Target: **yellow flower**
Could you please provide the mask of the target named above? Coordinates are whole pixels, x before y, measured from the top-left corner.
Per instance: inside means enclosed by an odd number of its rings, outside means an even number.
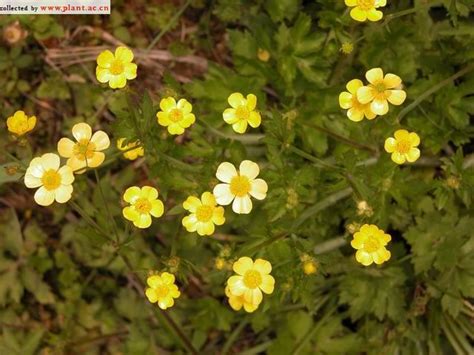
[[[228,98],[228,103],[230,104],[231,108],[226,109],[223,113],[223,118],[226,123],[231,124],[234,131],[243,134],[247,130],[247,126],[249,125],[254,128],[260,126],[261,122],[261,117],[259,112],[255,111],[257,101],[257,97],[253,94],[248,94],[245,99],[241,93],[233,93]]]
[[[97,58],[96,76],[98,81],[102,83],[109,83],[110,88],[114,89],[125,87],[127,80],[135,79],[137,75],[137,64],[132,63],[134,56],[132,51],[125,46],[116,47],[115,54],[108,50],[101,52]]]
[[[85,172],[87,167],[92,168],[100,166],[103,162],[105,158],[105,154],[101,152],[110,146],[110,141],[108,136],[104,131],[98,130],[92,136],[92,128],[86,123],[78,123],[72,127],[72,134],[76,140],[76,143],[68,138],[61,138],[57,145],[57,149],[60,156],[68,158],[67,165],[71,167],[75,173],[80,174]]]
[[[225,293],[228,298],[228,300],[229,304],[233,310],[238,311],[242,309],[242,306],[246,312],[251,313],[255,311],[258,308],[259,304],[249,303],[251,302],[246,302],[245,299],[244,295],[236,296],[231,293],[230,290],[229,286],[226,286],[225,291]]]
[[[385,247],[392,237],[374,225],[364,224],[359,231],[354,234],[351,243],[352,247],[357,250],[356,255],[356,260],[365,266],[367,266],[373,263],[380,264],[390,259],[391,253]]]
[[[215,258],[214,265],[217,270],[223,270],[226,266],[227,263],[225,259],[220,257],[216,257],[218,258]]]
[[[148,287],[145,291],[146,296],[151,303],[156,303],[157,301],[159,307],[164,310],[173,306],[174,304],[174,299],[180,297],[180,292],[177,287],[175,283],[175,276],[167,272],[164,272],[160,275],[153,275],[148,277],[147,280]]]
[[[353,52],[354,46],[352,42],[343,42],[341,46],[340,51],[345,54],[349,54]]]
[[[195,121],[195,116],[192,112],[192,105],[185,99],[181,99],[177,102],[173,97],[168,97],[161,100],[160,105],[161,111],[157,112],[158,123],[162,126],[167,127],[169,134],[176,135],[183,134],[186,128],[190,127]]]
[[[123,196],[123,200],[131,204],[123,209],[123,215],[127,220],[132,221],[135,226],[139,228],[148,228],[152,222],[151,216],[158,218],[162,216],[164,212],[164,206],[162,201],[158,199],[158,190],[149,186],[145,186],[141,188],[133,185],[126,190]]]
[[[396,75],[389,73],[384,76],[382,68],[374,68],[367,71],[366,75],[369,85],[358,88],[357,93],[357,98],[360,103],[365,104],[370,103],[370,108],[372,112],[378,115],[384,115],[389,111],[388,102],[394,105],[400,105],[405,101],[406,97],[405,91],[401,90],[402,84],[401,78]]]
[[[122,154],[126,159],[133,160],[138,159],[136,158],[140,157],[144,156],[144,148],[141,146],[139,141],[128,143],[124,145],[125,138],[121,138],[117,140],[117,148],[122,151],[126,151]],[[138,147],[135,149],[131,149],[135,147]]]
[[[270,262],[262,259],[256,259],[255,262],[249,257],[240,257],[233,265],[233,270],[238,275],[231,276],[227,281],[227,285],[229,288],[229,293],[234,296],[243,296],[243,301],[252,305],[257,306],[261,303],[263,297],[262,292],[269,294],[273,293],[275,281],[273,277],[270,275],[272,268]]]
[[[308,260],[303,262],[303,272],[307,275],[315,274],[317,271],[317,265],[315,261],[313,260]]]
[[[74,176],[72,170],[69,166],[64,166],[60,167],[60,157],[52,153],[48,153],[32,159],[26,171],[24,179],[26,187],[31,188],[35,188],[39,187],[34,196],[35,201],[40,205],[45,206],[50,206],[55,200],[59,203],[64,203],[70,200],[73,189],[72,184],[74,180]]]
[[[341,92],[339,96],[339,103],[340,107],[344,109],[348,109],[347,116],[351,121],[358,122],[364,119],[364,115],[367,119],[371,120],[375,118],[376,114],[372,112],[370,108],[370,104],[361,104],[357,97],[357,92],[359,88],[363,87],[362,81],[357,79],[353,79],[347,83],[346,87],[348,91]]]
[[[402,164],[406,162],[404,161],[412,162],[416,161],[420,156],[420,151],[417,147],[420,143],[420,137],[415,133],[403,129],[397,130],[394,134],[394,138],[391,137],[386,139],[384,147],[388,153],[392,153],[391,156],[392,161],[398,164]]]
[[[16,136],[21,136],[34,129],[37,120],[36,116],[28,117],[24,111],[16,111],[13,116],[7,117],[7,125],[9,132],[18,135]]]
[[[193,232],[197,231],[198,234],[202,236],[213,234],[215,229],[214,225],[222,225],[225,221],[224,212],[224,208],[216,205],[216,200],[213,194],[209,192],[204,192],[200,198],[193,196],[188,197],[183,204],[184,209],[188,210],[191,214],[183,218],[182,223],[188,232]]]
[[[257,54],[257,56],[259,60],[267,63],[271,56],[268,50],[267,50],[260,48],[259,47]]]
[[[383,18],[383,13],[377,10],[377,8],[386,6],[386,0],[345,0],[345,4],[349,7],[353,7],[350,13],[350,15],[354,20],[362,22],[366,21],[367,19],[370,21],[378,21]]]
[[[262,179],[255,179],[259,174],[259,166],[255,163],[248,160],[243,160],[240,165],[238,173],[233,163],[225,162],[220,164],[216,173],[216,177],[224,183],[215,186],[213,192],[218,204],[223,205],[229,205],[233,200],[232,209],[235,213],[242,214],[247,214],[251,212],[252,206],[251,196],[259,200],[265,199],[268,188],[267,183]]]

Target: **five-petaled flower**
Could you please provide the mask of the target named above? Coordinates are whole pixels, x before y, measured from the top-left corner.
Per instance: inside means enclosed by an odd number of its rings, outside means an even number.
[[[26,187],[31,188],[40,188],[35,192],[34,199],[40,205],[45,206],[49,206],[55,201],[59,203],[65,203],[70,199],[73,191],[73,185],[74,177],[72,169],[68,165],[60,167],[60,157],[52,153],[48,153],[32,159],[26,171],[24,179]]]
[[[389,111],[388,102],[394,105],[400,105],[406,100],[406,93],[401,89],[402,85],[402,81],[399,76],[389,73],[384,76],[383,70],[380,68],[373,68],[366,72],[366,78],[370,84],[369,85],[358,88],[357,93],[357,98],[360,103],[365,104],[370,103],[370,108],[373,113],[379,115],[384,115]]]
[[[183,218],[182,223],[188,232],[197,232],[200,236],[211,235],[214,233],[215,227],[214,225],[221,225],[225,223],[224,208],[216,205],[216,200],[213,194],[209,192],[204,192],[200,199],[194,196],[190,196],[183,202],[183,208],[187,210],[191,213]]]
[[[268,188],[267,183],[262,179],[256,179],[260,172],[258,164],[248,160],[243,160],[240,165],[238,173],[233,163],[225,162],[220,164],[216,173],[216,177],[224,183],[219,184],[214,187],[213,193],[216,198],[217,203],[221,205],[228,205],[232,202],[232,209],[235,213],[242,214],[247,214],[251,212],[252,206],[251,196],[259,200],[265,199]]]
[[[390,259],[391,253],[385,247],[391,239],[391,236],[380,229],[375,225],[364,224],[359,231],[354,234],[351,243],[352,247],[357,250],[355,257],[358,262],[365,266],[371,265],[372,263],[381,264]]]
[[[353,7],[350,12],[350,16],[356,21],[363,22],[367,20],[372,21],[378,21],[383,18],[383,13],[376,8],[387,6],[386,5],[386,0],[345,0],[345,4],[349,7]]]
[[[225,291],[225,295],[227,296],[229,305],[230,305],[233,310],[238,311],[242,309],[243,307],[246,312],[251,313],[255,311],[258,307],[260,303],[254,303],[250,302],[246,302],[244,294],[238,296],[234,295],[230,292],[230,290],[229,286],[226,286]]]
[[[132,63],[134,56],[133,52],[125,46],[116,47],[115,53],[113,53],[109,50],[102,51],[97,58],[96,76],[98,81],[102,83],[108,83],[111,89],[121,88],[125,87],[127,80],[135,79],[137,75],[137,64]]]
[[[192,105],[185,99],[181,99],[177,102],[173,97],[168,97],[160,100],[160,105],[161,111],[157,112],[158,123],[163,126],[167,128],[169,133],[173,135],[179,135],[184,133],[185,129],[191,126],[195,121],[195,116],[192,112]]]
[[[130,142],[126,144],[124,144],[125,138],[121,138],[117,140],[117,148],[122,151],[124,151],[123,155],[126,159],[131,160],[135,160],[139,157],[145,156],[144,155],[144,149],[141,145],[140,141]]]
[[[175,276],[167,272],[164,272],[159,275],[152,275],[147,278],[147,285],[149,286],[145,291],[146,296],[151,303],[157,303],[160,308],[164,310],[173,306],[174,304],[174,299],[180,297],[180,292],[175,282]]]
[[[234,131],[241,134],[245,133],[248,125],[255,128],[261,125],[261,117],[260,113],[256,111],[257,97],[253,94],[248,94],[245,99],[241,93],[233,93],[228,98],[228,102],[232,108],[227,108],[223,113],[223,118],[226,123],[231,124]]]
[[[387,152],[391,154],[391,160],[398,164],[402,164],[406,162],[413,162],[417,160],[420,156],[420,151],[417,147],[420,143],[420,138],[417,134],[413,132],[409,132],[403,129],[399,129],[394,134],[394,138],[392,137],[386,139],[384,147]]]
[[[347,83],[346,87],[348,91],[341,92],[339,96],[339,103],[340,107],[344,109],[348,109],[347,116],[351,121],[358,122],[364,119],[364,117],[370,120],[374,119],[377,115],[371,111],[369,103],[364,104],[360,103],[357,97],[357,90],[363,86],[362,81],[358,79],[353,79]]]
[[[144,186],[141,188],[137,186],[132,186],[126,190],[123,196],[124,201],[131,204],[122,209],[123,215],[127,220],[132,221],[135,226],[142,229],[147,228],[151,225],[152,221],[151,216],[158,218],[162,216],[164,212],[164,205],[162,201],[158,199],[158,190],[149,186]]]
[[[37,120],[35,116],[28,117],[24,111],[19,110],[14,113],[14,115],[7,118],[7,125],[8,131],[18,136],[21,136],[25,134],[34,129]]]
[[[261,302],[263,298],[262,292],[266,294],[270,294],[273,293],[275,280],[270,274],[272,270],[271,263],[263,259],[256,259],[255,262],[249,257],[240,257],[233,265],[233,270],[238,275],[231,276],[227,281],[228,293],[234,296],[243,296],[243,301],[257,307]]]
[[[102,151],[108,148],[110,144],[109,136],[105,132],[100,130],[92,134],[92,127],[86,123],[78,123],[72,127],[72,134],[76,140],[75,142],[68,138],[61,138],[58,143],[57,148],[60,156],[68,158],[67,165],[71,167],[75,173],[80,174],[86,171],[86,168],[94,168],[100,166],[103,162],[105,158],[105,154]]]

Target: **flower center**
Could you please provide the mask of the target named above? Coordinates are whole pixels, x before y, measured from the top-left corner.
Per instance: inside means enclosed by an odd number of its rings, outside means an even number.
[[[174,109],[172,109],[169,114],[169,119],[173,122],[178,122],[182,120],[183,116],[183,114],[181,110],[176,108]]]
[[[399,140],[397,143],[397,151],[402,154],[406,154],[410,151],[411,147],[411,145],[409,141],[407,140]]]
[[[384,83],[382,82],[381,82],[374,84],[374,86],[375,90],[379,93],[384,93],[386,91],[386,87]]]
[[[238,197],[242,197],[247,195],[249,193],[250,189],[250,183],[249,179],[245,176],[236,176],[234,177],[233,177],[230,183],[230,190],[232,194]]]
[[[74,154],[78,159],[83,161],[87,159],[92,159],[93,156],[95,152],[95,144],[89,141],[91,140],[88,139],[82,139],[76,143],[73,150]]]
[[[48,169],[43,175],[41,179],[41,181],[46,190],[51,191],[56,189],[60,186],[61,182],[61,177],[59,173],[55,170],[53,169]]]
[[[212,216],[213,212],[213,207],[205,205],[201,205],[203,206],[198,207],[196,213],[196,218],[201,222],[206,222],[210,220]]]
[[[114,75],[118,75],[122,74],[124,70],[124,66],[122,62],[122,61],[115,59],[114,62],[113,60],[109,69],[110,73]]]
[[[152,206],[151,202],[148,199],[144,198],[139,198],[134,204],[135,209],[142,214],[146,214],[150,212],[152,207]]]
[[[256,288],[262,283],[262,279],[261,275],[258,271],[254,270],[250,270],[245,273],[245,274],[243,278],[244,285],[251,289],[255,289]]]
[[[248,120],[250,113],[250,112],[246,106],[239,106],[236,110],[235,114],[239,120]]]
[[[169,290],[168,286],[164,285],[161,285],[156,288],[155,287],[155,291],[157,298],[161,299],[167,296],[169,292]]]
[[[357,4],[360,9],[366,11],[371,9],[374,8],[375,2],[374,0],[358,0]]]
[[[367,240],[365,241],[364,246],[365,251],[369,253],[375,252],[380,249],[381,246],[379,241],[376,237],[372,236],[369,236]]]

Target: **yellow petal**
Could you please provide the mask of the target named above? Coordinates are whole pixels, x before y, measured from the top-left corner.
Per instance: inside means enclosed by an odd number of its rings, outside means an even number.
[[[151,288],[155,289],[162,285],[163,283],[161,277],[162,276],[156,275],[152,275],[147,278],[147,283]]]
[[[72,169],[69,166],[65,165],[67,166],[62,166],[58,171],[61,177],[61,184],[64,185],[69,185],[73,183],[75,179],[74,176]]]
[[[246,101],[242,94],[240,93],[232,93],[228,98],[228,102],[232,108],[237,108],[240,106],[246,105]]]
[[[195,214],[190,214],[192,215],[186,216],[182,219],[182,224],[186,229],[189,232],[195,232],[197,229],[197,225],[198,221]]]
[[[160,101],[160,107],[162,111],[166,112],[176,108],[176,102],[174,98],[172,97],[168,97],[163,99]]]
[[[180,99],[177,104],[177,108],[181,109],[184,116],[185,115],[191,113],[192,109],[192,105],[185,99]]]
[[[101,83],[107,83],[113,76],[110,72],[110,70],[105,68],[97,67],[96,70],[96,76],[97,80]]]
[[[249,123],[245,120],[240,120],[232,125],[233,130],[237,133],[238,133],[242,134],[246,132],[248,124]]]
[[[410,139],[409,132],[407,130],[403,129],[398,129],[400,130],[395,131],[394,136],[396,140],[401,140]]]
[[[230,204],[234,198],[235,196],[231,193],[230,188],[228,184],[219,184],[214,187],[213,192],[213,193],[216,198],[216,202],[220,205],[221,205],[225,206]]]
[[[235,198],[232,204],[232,209],[235,213],[240,214],[247,214],[251,212],[252,208],[252,202],[249,196],[247,195],[243,197],[235,197]]]
[[[253,180],[254,179],[258,176],[260,171],[259,168],[258,164],[249,160],[246,160],[242,161],[239,167],[239,174],[242,176],[246,176],[249,180]]]
[[[258,288],[254,288],[256,289],[247,289],[244,294],[244,301],[251,304],[259,304],[262,302],[263,296],[262,291]]]
[[[372,257],[375,264],[381,264],[390,259],[390,252],[386,249],[385,248],[381,248],[376,252],[372,253]]]
[[[269,294],[273,293],[274,290],[275,280],[271,275],[263,275],[262,278],[262,284],[259,286],[262,291],[267,294]]]
[[[249,257],[243,256],[245,257],[240,257],[235,263],[234,261],[233,268],[234,272],[235,272],[240,275],[243,275],[248,271],[253,268],[254,264],[253,260]]]
[[[387,100],[381,99],[383,100],[379,100],[377,99],[373,101],[372,101],[370,105],[370,108],[372,112],[378,115],[383,115],[387,114],[389,109]]]
[[[364,117],[364,111],[358,110],[360,109],[350,108],[347,112],[347,116],[351,121],[356,122],[362,121]]]
[[[195,213],[198,207],[200,207],[202,204],[200,199],[194,196],[189,196],[183,203],[183,208],[193,213]]]
[[[400,77],[396,75],[389,73],[387,74],[386,74],[383,81],[385,86],[390,89],[397,88],[401,86],[402,81]]]
[[[364,250],[361,249],[357,250],[357,251],[355,256],[357,261],[362,264],[362,265],[367,266],[373,263],[373,260],[371,254],[364,251]]]
[[[105,50],[98,55],[97,59],[97,63],[100,67],[105,68],[109,68],[114,59],[115,59],[113,53],[109,50]]]
[[[366,11],[361,10],[358,6],[356,7],[355,7],[350,11],[350,15],[353,19],[357,21],[362,22],[366,21],[367,17]]]
[[[133,222],[139,218],[140,213],[138,211],[137,212],[133,206],[126,206],[122,211],[123,216],[128,220]]]
[[[42,206],[47,206],[51,205],[54,201],[55,197],[55,195],[54,191],[49,191],[44,188],[45,187],[41,187],[35,192],[34,199],[37,204],[41,205]]]
[[[125,87],[127,81],[125,76],[122,72],[122,74],[114,76],[111,76],[110,80],[109,78],[109,84],[110,88],[115,89],[119,89]]]
[[[90,159],[86,159],[87,165],[89,167],[94,168],[99,166],[104,162],[105,158],[105,154],[101,152],[95,152]]]
[[[66,158],[70,158],[74,153],[74,148],[75,144],[73,141],[68,138],[61,138],[57,144],[57,148],[59,155]]]
[[[187,113],[189,114],[185,114],[183,118],[179,123],[183,128],[187,128],[191,126],[195,121],[195,115],[191,113]]]
[[[345,4],[350,7],[356,6],[357,4],[357,0],[345,0]]]
[[[137,76],[137,65],[134,63],[128,63],[124,65],[124,70],[123,74],[125,75],[126,79],[131,80],[136,78]]]
[[[184,133],[185,130],[182,126],[177,123],[173,123],[168,126],[168,132],[173,135],[179,135]]]
[[[197,233],[202,236],[211,235],[214,233],[215,229],[215,227],[213,223],[211,222],[199,222],[197,226]]]
[[[406,97],[406,92],[402,90],[388,90],[384,92],[387,93],[387,91],[390,95],[387,98],[387,99],[391,104],[396,105],[400,105],[405,101]]]
[[[381,11],[377,10],[374,8],[373,8],[368,11],[367,12],[367,16],[368,20],[373,22],[378,21],[383,18],[383,14]]]
[[[124,201],[128,202],[133,204],[140,196],[141,190],[140,188],[136,186],[132,186],[132,187],[127,188],[123,196]]]
[[[268,191],[268,186],[266,182],[262,179],[256,179],[251,182],[251,189],[249,192],[250,195],[255,198],[259,200],[261,200],[265,199],[267,191]]]
[[[348,92],[341,92],[339,96],[339,106],[344,109],[348,109],[352,107],[352,99],[353,95]]]
[[[405,163],[406,159],[405,154],[401,154],[395,151],[395,152],[392,153],[391,157],[392,161],[398,164],[402,164]]]
[[[33,176],[32,174],[26,173],[24,177],[24,182],[26,187],[31,188],[35,188],[41,186],[42,186],[42,182],[40,178]]]
[[[382,82],[384,78],[383,70],[380,68],[373,68],[366,72],[366,79],[372,84],[376,84]]]
[[[28,118],[28,131],[30,131],[35,127],[37,119],[36,116],[32,116]]]
[[[413,148],[406,154],[406,158],[409,163],[413,162],[419,159],[420,155],[420,150],[417,148]]]
[[[163,272],[160,276],[161,276],[161,281],[162,279],[163,283],[168,285],[176,283],[175,282],[175,276],[172,274],[167,272]]]
[[[71,185],[62,185],[54,191],[55,196],[55,200],[59,203],[64,203],[70,200],[73,190],[73,186]]]
[[[47,153],[41,156],[41,164],[45,171],[50,170],[48,169],[58,170],[60,165],[60,159],[58,155],[51,153]]]
[[[143,186],[141,189],[140,193],[140,197],[149,200],[149,201],[156,200],[158,196],[159,195],[158,190],[153,187],[149,186]]]
[[[269,274],[270,274],[272,270],[272,266],[270,262],[266,260],[258,258],[259,259],[256,259],[254,263],[253,268],[259,272],[264,275]]]
[[[221,225],[225,223],[224,210],[224,208],[222,207],[216,207],[213,212],[212,222],[217,225]]]
[[[122,46],[120,46],[116,48],[115,53],[115,59],[119,60],[125,63],[128,63],[132,61],[134,57],[133,53],[129,48]]]
[[[232,276],[227,280],[227,284],[229,288],[230,293],[235,296],[240,296],[244,294],[247,289],[247,288],[243,282],[243,276],[239,276],[236,275]]]
[[[156,303],[158,300],[158,298],[155,290],[151,288],[147,288],[145,292],[146,296],[151,303]]]
[[[230,183],[233,177],[237,176],[237,172],[235,166],[232,164],[228,162],[224,162],[219,165],[216,173],[216,177],[221,181],[226,183]]]
[[[362,104],[366,104],[374,100],[374,91],[372,87],[368,86],[362,86],[364,87],[360,87],[357,91],[357,100]]]
[[[257,102],[257,97],[253,94],[248,94],[246,98],[247,102],[247,108],[250,112],[251,111],[255,110]]]
[[[228,108],[224,110],[223,114],[223,118],[225,122],[229,124],[233,124],[237,122],[239,120],[235,113],[236,113],[236,109],[232,108]]]
[[[202,204],[210,206],[215,206],[216,204],[216,200],[213,194],[209,192],[204,192],[201,196]]]
[[[152,204],[152,208],[150,211],[150,213],[153,217],[158,218],[162,216],[164,212],[164,205],[162,201],[160,200],[155,200],[151,202]]]
[[[91,142],[95,144],[95,150],[97,151],[101,151],[107,149],[110,145],[110,140],[108,136],[104,131],[100,130],[95,132],[91,138]]]
[[[142,214],[144,213],[140,214],[138,218],[133,221],[133,224],[137,227],[143,229],[147,228],[151,225],[152,221],[150,214]]]
[[[356,94],[358,89],[363,86],[363,82],[361,80],[357,79],[353,79],[347,83],[346,87],[350,94],[354,95]]]
[[[92,135],[92,131],[91,126],[86,123],[81,123],[75,124],[72,129],[72,133],[74,137],[77,141],[86,140],[90,140]]]
[[[370,110],[370,105],[366,105],[368,106],[364,109],[364,114],[367,119],[370,120],[371,120],[378,116]]]
[[[420,143],[420,137],[415,132],[411,132],[410,134],[409,132],[409,138],[411,145],[415,147],[419,145]]]
[[[242,308],[243,304],[243,299],[240,297],[232,296],[228,298],[228,300],[229,304],[233,310],[238,311]]]
[[[259,127],[261,123],[261,116],[259,112],[253,111],[251,111],[248,120],[249,125],[254,128]]]
[[[81,174],[85,172],[86,170],[85,168],[87,167],[86,162],[85,160],[80,160],[75,157],[77,156],[73,156],[67,160],[67,165],[72,169],[75,174]]]
[[[393,153],[396,149],[397,145],[397,140],[391,137],[386,139],[384,146],[385,151],[389,153]]]

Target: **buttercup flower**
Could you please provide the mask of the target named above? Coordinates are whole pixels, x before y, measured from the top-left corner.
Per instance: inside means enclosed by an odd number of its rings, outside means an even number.
[[[32,159],[26,171],[24,179],[26,187],[31,188],[35,188],[39,187],[34,196],[35,201],[40,205],[45,206],[50,206],[55,200],[59,203],[64,203],[70,200],[73,189],[72,184],[74,180],[74,176],[72,170],[69,166],[64,166],[60,167],[60,157],[52,153],[48,153]]]
[[[268,50],[267,50],[260,48],[259,48],[257,52],[257,56],[259,60],[264,62],[268,62],[271,56]]]
[[[221,225],[225,222],[224,213],[224,208],[216,205],[216,200],[213,194],[209,192],[204,192],[200,198],[193,196],[189,196],[183,204],[184,209],[188,210],[191,214],[183,218],[182,223],[188,232],[196,232],[201,236],[213,234],[215,229],[214,225]]]
[[[262,259],[256,259],[255,262],[249,257],[240,257],[233,265],[233,270],[238,275],[231,276],[227,281],[227,285],[229,289],[229,293],[234,296],[243,296],[243,301],[252,305],[257,306],[261,303],[263,297],[262,292],[269,294],[273,293],[275,281],[273,277],[270,275],[272,268],[270,262]]]
[[[373,263],[380,264],[390,259],[391,253],[385,247],[391,239],[391,236],[386,233],[375,225],[364,224],[359,231],[354,234],[351,243],[352,247],[357,250],[356,255],[356,260],[363,265],[367,266]]]
[[[77,143],[68,138],[61,138],[58,143],[57,148],[60,156],[68,158],[67,165],[71,167],[75,173],[80,174],[85,172],[87,167],[92,168],[100,166],[103,162],[105,158],[105,154],[101,152],[110,146],[110,141],[108,136],[104,131],[98,130],[92,136],[92,128],[86,123],[78,123],[72,127],[72,133]]]
[[[364,115],[367,119],[371,120],[375,118],[376,114],[372,112],[368,103],[364,104],[360,103],[357,97],[357,90],[363,86],[362,80],[354,79],[347,83],[346,87],[348,91],[341,92],[339,96],[339,103],[340,107],[344,109],[348,109],[347,116],[351,121],[358,122],[364,119]]]
[[[186,128],[190,127],[195,121],[195,116],[192,112],[192,105],[185,99],[181,99],[177,102],[173,97],[168,97],[161,100],[160,105],[161,111],[157,112],[158,123],[162,126],[167,127],[169,134],[176,135],[183,134]]]
[[[383,18],[383,13],[376,8],[387,6],[386,5],[386,0],[345,0],[345,4],[349,7],[353,7],[350,13],[350,15],[354,20],[362,22],[366,21],[367,19],[370,21],[378,21]]]
[[[110,88],[114,89],[125,87],[127,80],[135,79],[137,75],[137,64],[132,63],[134,56],[133,52],[125,46],[120,46],[115,49],[115,54],[108,50],[101,52],[97,58],[96,76],[98,81],[102,83],[109,83]]]
[[[7,118],[7,125],[9,132],[10,132],[18,136],[21,136],[25,134],[34,129],[37,120],[35,116],[28,117],[24,111],[18,111],[14,112],[14,115]]]
[[[255,163],[248,160],[243,160],[240,165],[238,173],[233,163],[225,162],[220,164],[216,173],[216,177],[224,183],[219,184],[214,187],[213,193],[216,198],[217,203],[221,205],[229,205],[233,200],[232,209],[235,213],[242,214],[247,214],[251,212],[252,206],[251,196],[259,200],[265,199],[268,188],[267,183],[262,179],[256,179],[259,173],[259,166]]]
[[[357,93],[357,98],[360,103],[365,104],[370,103],[370,108],[372,112],[378,115],[384,115],[389,111],[388,102],[394,105],[400,105],[405,101],[406,97],[405,91],[401,90],[402,84],[401,78],[396,75],[389,73],[384,76],[382,68],[373,68],[366,72],[366,78],[369,82],[369,85],[358,88]]]
[[[343,42],[341,46],[340,51],[345,54],[351,54],[354,48],[354,44],[351,42]]]
[[[164,207],[163,202],[158,199],[158,190],[149,186],[145,186],[141,188],[133,185],[126,190],[123,196],[124,201],[128,202],[131,205],[126,207],[122,210],[124,217],[128,220],[132,221],[135,226],[139,228],[148,228],[152,222],[151,216],[158,218],[162,216],[164,212]]]
[[[384,147],[388,153],[392,153],[391,156],[392,161],[398,164],[402,164],[406,162],[404,161],[412,162],[416,161],[420,156],[420,151],[417,147],[420,143],[420,137],[415,133],[402,129],[398,130],[394,133],[394,138],[391,137],[386,139]]]
[[[146,296],[151,303],[157,303],[160,308],[164,310],[173,306],[174,304],[174,299],[180,297],[180,292],[177,287],[175,283],[175,276],[167,272],[164,272],[160,275],[153,275],[147,278],[147,283],[149,287],[145,290]]]
[[[245,299],[244,295],[236,296],[231,293],[230,290],[229,286],[226,286],[225,291],[225,293],[228,298],[228,299],[229,304],[233,310],[238,311],[242,309],[242,306],[246,312],[251,313],[255,311],[258,307],[259,303],[255,304],[255,303],[246,302]]]
[[[139,157],[145,156],[144,155],[144,148],[141,146],[139,141],[128,143],[124,145],[125,138],[121,138],[117,140],[117,148],[122,151],[126,151],[122,155],[127,159],[131,160],[135,160]],[[135,149],[131,149],[135,147],[138,147]]]
[[[228,103],[230,104],[231,108],[226,109],[223,113],[223,118],[226,123],[231,124],[234,131],[243,134],[247,130],[247,126],[249,125],[254,128],[260,126],[261,122],[261,117],[259,112],[255,111],[257,101],[257,97],[253,94],[248,94],[245,99],[241,93],[233,93],[228,98]]]

